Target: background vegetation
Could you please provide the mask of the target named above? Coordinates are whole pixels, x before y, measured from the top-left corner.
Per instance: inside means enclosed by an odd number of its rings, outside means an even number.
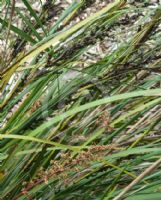
[[[161,158],[161,139],[160,135],[161,105],[161,72],[160,68],[161,60],[161,6],[159,1],[145,1],[107,0],[103,1],[93,0],[42,0],[38,1],[30,0],[17,1],[13,0],[1,0],[0,5],[0,41],[1,45],[0,52],[0,200],[20,200],[27,199],[50,200],[76,199],[81,200],[117,200],[121,199],[132,200],[161,200],[161,174],[160,170]]]

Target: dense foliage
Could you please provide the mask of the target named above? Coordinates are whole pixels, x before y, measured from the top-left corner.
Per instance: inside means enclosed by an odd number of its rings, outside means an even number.
[[[161,105],[161,72],[160,68],[161,60],[161,6],[159,1],[146,1],[106,0],[102,1],[94,0],[48,0],[44,1],[24,0],[20,1],[12,0],[1,0],[0,5],[0,110],[0,200],[21,200],[25,199],[54,200],[72,199],[77,200],[117,200],[121,199],[134,200],[161,200],[161,174],[160,170],[161,158],[161,132]]]

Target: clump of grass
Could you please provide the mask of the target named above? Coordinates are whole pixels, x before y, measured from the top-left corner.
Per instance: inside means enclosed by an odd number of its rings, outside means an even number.
[[[113,199],[159,199],[161,195],[160,190],[161,185],[160,176],[160,138],[159,133],[160,129],[161,109],[160,84],[161,78],[159,65],[161,61],[160,48],[160,31],[161,9],[159,3],[133,2],[124,0],[106,1],[102,2],[98,1],[47,1],[43,2],[24,0],[20,1],[2,1],[0,5],[2,13],[0,20],[0,42],[5,45],[1,50],[0,63],[1,67],[0,76],[0,199],[10,200],[35,199],[98,199],[102,200]]]

